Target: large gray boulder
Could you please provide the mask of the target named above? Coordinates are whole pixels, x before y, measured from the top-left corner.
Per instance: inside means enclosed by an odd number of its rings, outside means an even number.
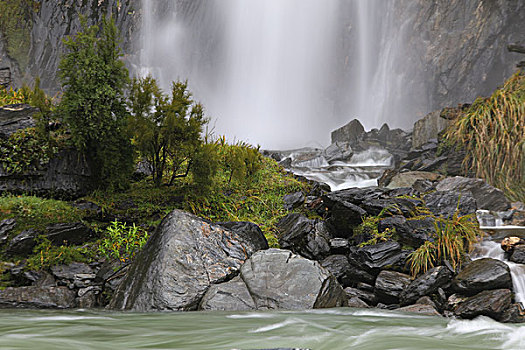
[[[493,211],[504,211],[510,208],[510,203],[507,199],[502,191],[488,184],[481,179],[469,178],[458,176],[444,179],[437,184],[436,189],[438,191],[448,192],[452,191],[461,192],[470,192],[476,201],[477,209],[483,209]]]
[[[363,125],[356,118],[347,124],[340,128],[335,130],[331,134],[331,138],[332,144],[339,142],[347,142],[351,145],[359,141],[365,132]]]
[[[512,282],[509,267],[503,262],[495,259],[487,258],[483,258],[471,262],[456,276],[452,282],[453,289],[464,295],[473,295],[484,290],[499,289],[512,289]]]
[[[275,249],[256,252],[240,269],[240,278],[235,278],[228,282],[210,288],[202,300],[201,309],[211,310],[280,309],[297,310],[345,306],[348,301],[343,289],[334,277],[317,262],[305,259],[287,250]]]
[[[124,309],[137,311],[174,310],[184,311],[197,309],[202,297],[211,286],[231,279],[238,274],[241,266],[257,250],[257,245],[235,232],[218,225],[208,223],[197,217],[183,211],[175,210],[165,218],[131,266],[124,280],[117,290],[109,305],[112,309]]]
[[[511,306],[512,298],[512,292],[508,289],[496,289],[494,290],[485,290],[469,298],[462,302],[453,310],[455,315],[463,318],[470,319],[482,315],[491,317],[498,320],[502,317],[505,311]]]

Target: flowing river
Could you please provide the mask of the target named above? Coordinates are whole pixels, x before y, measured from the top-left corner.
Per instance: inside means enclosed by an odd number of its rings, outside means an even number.
[[[212,312],[162,313],[141,314],[137,313],[120,313],[101,311],[60,311],[0,310],[0,349],[193,349],[263,349],[284,347],[333,350],[344,349],[501,349],[525,349],[525,326],[499,323],[487,318],[478,318],[474,320],[462,320],[410,315],[388,311],[344,308],[296,312],[282,311],[239,313]]]

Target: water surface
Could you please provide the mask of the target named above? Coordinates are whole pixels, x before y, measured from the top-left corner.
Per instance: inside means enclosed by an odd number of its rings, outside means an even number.
[[[314,349],[470,349],[525,349],[525,325],[512,325],[502,324],[487,318],[479,318],[471,321],[409,315],[393,312],[343,308],[300,312],[282,311],[237,313],[215,312],[168,313],[151,313],[147,314],[98,311],[60,311],[0,310],[0,349],[206,349],[253,349],[287,347],[298,347]]]

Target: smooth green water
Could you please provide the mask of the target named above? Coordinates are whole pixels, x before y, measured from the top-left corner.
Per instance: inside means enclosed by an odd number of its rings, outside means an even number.
[[[480,318],[471,321],[446,319],[437,317],[422,317],[390,312],[346,308],[300,312],[291,312],[211,313],[194,312],[188,313],[152,313],[148,314],[81,311],[70,312],[60,311],[0,310],[0,349],[207,349],[253,349],[287,347],[299,347],[313,349],[484,349],[525,349],[525,325],[510,325],[498,323],[487,318]]]

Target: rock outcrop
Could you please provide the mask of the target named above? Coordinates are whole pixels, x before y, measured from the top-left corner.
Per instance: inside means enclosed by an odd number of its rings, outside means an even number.
[[[165,218],[131,266],[124,281],[116,292],[110,304],[111,308],[139,311],[168,310],[195,310],[210,286],[230,280],[239,274],[241,266],[256,250],[258,246],[240,235],[221,226],[210,224],[190,214],[175,209]]]
[[[305,259],[289,251],[278,249],[270,249],[256,253],[241,267],[240,276],[228,282],[213,286],[205,295],[201,304],[201,309],[238,310],[239,306],[243,309],[280,309],[297,310],[345,306],[347,301],[346,295],[336,279],[316,262]]]

